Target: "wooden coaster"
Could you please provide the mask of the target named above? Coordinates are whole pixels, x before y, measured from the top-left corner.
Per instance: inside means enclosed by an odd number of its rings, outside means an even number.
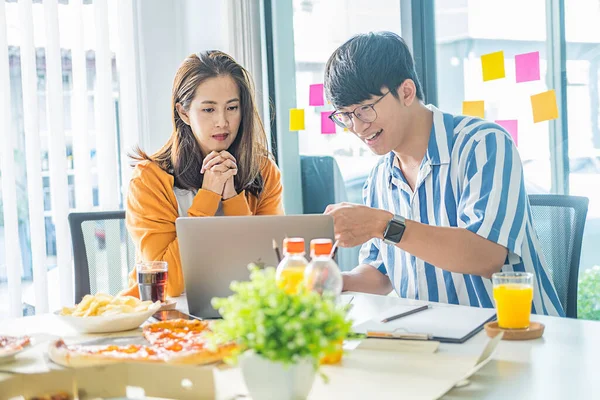
[[[497,321],[493,321],[485,324],[484,328],[488,336],[494,338],[500,331],[504,332],[502,340],[528,340],[540,338],[543,335],[545,327],[544,324],[537,322],[531,322],[529,328],[523,329],[504,329],[499,327]]]
[[[162,305],[160,309],[158,310],[163,311],[175,309],[177,304],[175,300],[171,299],[167,299]]]

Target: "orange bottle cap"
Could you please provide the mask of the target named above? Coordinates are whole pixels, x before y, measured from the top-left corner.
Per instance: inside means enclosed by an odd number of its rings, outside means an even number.
[[[304,253],[305,251],[305,242],[303,238],[285,238],[283,242],[283,251],[286,253]]]
[[[330,255],[333,247],[332,240],[328,239],[313,239],[310,244],[311,254],[316,256],[325,255]]]

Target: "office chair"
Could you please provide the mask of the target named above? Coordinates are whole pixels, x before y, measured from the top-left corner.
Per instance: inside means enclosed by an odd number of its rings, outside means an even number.
[[[128,273],[133,269],[135,261],[135,247],[128,234],[125,224],[125,211],[107,211],[105,212],[78,212],[70,213],[68,217],[71,233],[74,258],[75,303],[79,303],[86,294],[102,292],[114,295],[127,287]]]
[[[544,194],[529,195],[529,201],[531,205],[533,224],[538,236],[549,270],[550,274],[567,317],[572,318],[577,318],[577,298],[579,266],[581,253],[582,241],[589,201],[586,197]]]

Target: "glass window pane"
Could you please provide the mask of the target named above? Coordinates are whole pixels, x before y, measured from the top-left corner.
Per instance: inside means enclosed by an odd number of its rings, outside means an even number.
[[[294,0],[294,34],[295,50],[297,107],[305,109],[305,130],[298,133],[300,151],[301,155],[329,155],[334,156],[339,165],[345,182],[356,182],[347,187],[348,196],[361,202],[362,183],[377,159],[361,141],[348,132],[344,132],[342,128],[336,126],[336,134],[321,134],[321,112],[334,110],[330,105],[309,107],[309,88],[311,84],[323,83],[325,64],[335,49],[355,34],[373,31],[389,30],[400,34],[400,0],[381,0],[376,2],[361,0]]]
[[[580,278],[585,278],[585,271],[596,265],[600,265],[600,248],[596,245],[600,240],[600,171],[600,103],[599,98],[600,76],[599,68],[600,62],[600,30],[597,25],[600,18],[600,2],[596,0],[566,0],[565,5],[565,23],[567,46],[567,104],[569,135],[570,181],[570,194],[589,197],[589,205],[580,263]]]
[[[546,29],[545,0],[508,0],[500,2],[489,1],[441,0],[435,2],[437,77],[439,107],[445,111],[462,115],[462,101],[485,100],[485,118],[489,120],[518,120],[518,150],[523,161],[526,184],[529,193],[549,193],[551,184],[548,122],[533,123],[530,96],[548,90],[546,83]],[[540,80],[516,83],[515,55],[539,51],[540,57]],[[483,82],[481,56],[498,51],[504,52],[506,78]]]
[[[27,189],[27,156],[24,126],[23,91],[21,71],[21,44],[23,32],[19,22],[18,2],[7,2],[6,6],[7,36],[8,44],[12,125],[15,145],[15,160],[18,212],[18,231],[23,269],[22,295],[25,315],[33,309],[34,291],[32,280],[31,225],[29,218],[29,193]],[[56,265],[56,232],[52,214],[51,182],[49,167],[49,141],[52,137],[48,131],[47,98],[47,84],[45,18],[43,1],[34,1],[32,6],[33,32],[36,60],[38,116],[44,214],[44,226],[46,237],[46,265],[50,271],[48,275],[49,297],[51,307],[61,297],[56,294],[58,279]],[[65,137],[65,156],[67,161],[68,199],[71,210],[76,206],[75,195],[73,136],[80,132],[73,132],[71,105],[72,77],[72,54],[74,22],[66,0],[61,0],[58,5],[59,37],[62,57],[61,58],[63,109],[63,126]],[[90,154],[95,164],[95,107],[94,99],[96,86],[94,6],[90,0],[84,0],[83,5],[84,47],[86,51],[86,79],[88,88],[86,109],[88,116],[88,123]],[[116,104],[119,98],[118,71],[114,52],[119,32],[115,27],[117,18],[115,1],[109,4],[109,28],[112,61],[113,95]],[[5,256],[0,250],[0,319],[6,316],[8,307]],[[2,211],[2,195],[0,191],[0,249],[4,248],[4,239],[8,233],[4,232]],[[94,206],[98,206],[97,171],[93,170],[93,185]],[[115,117],[117,133],[119,119]],[[115,114],[119,110],[115,106]]]

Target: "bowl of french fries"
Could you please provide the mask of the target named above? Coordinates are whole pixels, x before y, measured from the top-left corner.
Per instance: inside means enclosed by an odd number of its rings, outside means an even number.
[[[81,333],[103,333],[124,331],[137,328],[153,314],[159,310],[161,306],[161,302],[142,301],[137,298],[130,296],[113,296],[103,293],[99,293],[94,295],[85,295],[81,302],[73,307],[65,307],[54,313],[62,320]]]

